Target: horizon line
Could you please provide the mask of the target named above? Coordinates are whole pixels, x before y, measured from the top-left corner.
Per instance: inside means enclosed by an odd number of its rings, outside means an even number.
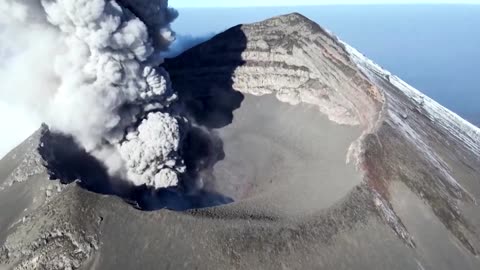
[[[311,7],[334,6],[425,6],[429,5],[434,6],[480,6],[480,3],[458,3],[451,2],[453,3],[328,3],[313,5],[272,5],[238,6],[180,6],[170,5],[174,8],[199,9],[203,9],[208,8],[212,9],[219,8],[219,9],[224,8],[273,8],[296,7]]]

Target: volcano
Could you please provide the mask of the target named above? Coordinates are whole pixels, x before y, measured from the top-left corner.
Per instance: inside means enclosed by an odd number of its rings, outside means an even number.
[[[185,111],[195,129],[188,134],[183,147],[188,178],[202,180],[200,185],[186,181],[181,190],[157,190],[115,183],[104,170],[101,164],[75,145],[71,138],[52,133],[44,126],[0,161],[0,268],[17,269],[480,269],[480,209],[477,204],[480,194],[480,130],[376,64],[328,31],[299,14],[289,14],[253,24],[236,26],[164,63],[181,102],[176,109]]]

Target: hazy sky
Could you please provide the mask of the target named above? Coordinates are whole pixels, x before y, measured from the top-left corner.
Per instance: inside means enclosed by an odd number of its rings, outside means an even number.
[[[480,0],[294,0],[296,1],[288,0],[245,0],[239,1],[217,0],[170,0],[169,2],[171,6],[179,8],[188,7],[227,7],[250,6],[281,6],[304,5],[340,4],[415,4],[419,3],[428,4],[426,3],[435,4],[446,4],[444,3],[453,4],[480,4]]]
[[[1,139],[0,146],[0,159],[10,150],[16,146],[27,137],[33,133],[37,129],[41,123],[39,120],[33,119],[32,115],[28,113],[19,106],[11,104],[7,104],[0,99],[0,123],[2,127],[2,131],[8,131],[6,132],[2,132],[0,138]]]

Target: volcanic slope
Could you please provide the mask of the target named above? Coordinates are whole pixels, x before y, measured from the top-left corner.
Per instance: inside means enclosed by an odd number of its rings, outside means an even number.
[[[209,170],[200,171],[206,191],[220,193],[234,200],[231,204],[182,212],[162,210],[148,212],[139,210],[117,197],[101,195],[75,182],[67,184],[49,180],[49,171],[45,167],[44,137],[49,133],[42,129],[0,161],[0,239],[1,243],[0,268],[27,269],[213,269],[479,269],[480,209],[476,203],[480,196],[480,130],[377,65],[327,31],[299,14],[291,14],[252,24],[236,26],[164,64],[182,103],[181,107],[195,125],[217,136],[222,155],[212,159]]]

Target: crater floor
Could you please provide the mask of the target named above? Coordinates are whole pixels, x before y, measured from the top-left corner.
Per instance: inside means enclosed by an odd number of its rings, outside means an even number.
[[[242,204],[274,211],[283,216],[294,216],[311,214],[330,207],[343,198],[356,186],[361,183],[361,177],[352,166],[345,164],[349,145],[360,136],[360,128],[338,125],[329,120],[313,105],[303,104],[294,106],[281,102],[273,95],[255,96],[247,94],[240,108],[234,112],[233,123],[217,131],[224,142],[225,159],[217,163],[214,168],[216,191],[229,197]]]

